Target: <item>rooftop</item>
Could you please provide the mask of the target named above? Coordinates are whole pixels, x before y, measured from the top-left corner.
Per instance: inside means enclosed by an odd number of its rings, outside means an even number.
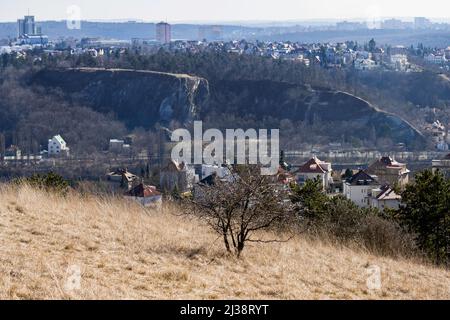
[[[394,189],[387,185],[380,187],[380,189],[381,191],[376,198],[379,200],[401,200],[401,196],[396,193]]]
[[[320,160],[316,157],[314,157],[307,162],[296,171],[296,173],[317,173],[322,174],[326,172],[328,172],[328,170],[325,165],[326,163]]]
[[[141,183],[124,194],[127,196],[143,198],[158,196],[162,195],[161,194],[156,188],[155,186],[151,186],[145,185]]]
[[[360,171],[347,180],[346,182],[351,185],[377,185],[378,183],[374,176],[372,176],[367,173],[363,170],[360,170]]]

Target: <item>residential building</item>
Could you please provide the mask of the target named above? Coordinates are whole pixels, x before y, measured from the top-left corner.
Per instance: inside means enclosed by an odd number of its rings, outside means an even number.
[[[21,159],[22,155],[21,153],[21,149],[18,146],[12,145],[6,149],[4,155],[4,160],[16,160]]]
[[[142,206],[160,210],[162,205],[162,194],[153,186],[148,186],[141,183],[136,186],[124,194],[125,198],[135,201],[142,205]]]
[[[185,162],[180,163],[174,160],[170,160],[168,164],[161,170],[160,175],[160,185],[161,189],[167,192],[171,192],[176,189],[181,193],[187,192],[192,190],[194,183],[199,180],[195,173],[195,169],[191,167],[184,163]]]
[[[447,60],[450,60],[450,46],[446,48],[445,51],[445,55]]]
[[[111,186],[113,190],[123,189],[128,190],[130,190],[139,180],[138,176],[135,175],[130,172],[126,168],[124,169],[120,168],[115,170],[108,173],[107,176],[107,181],[111,183]]]
[[[320,179],[322,185],[324,190],[327,190],[333,181],[332,176],[332,170],[331,163],[322,161],[315,157],[314,157],[301,166],[298,170],[294,172],[296,181],[300,184],[304,184],[308,180]]]
[[[221,179],[224,178],[231,176],[231,172],[227,166],[207,165],[203,164],[201,168],[201,179],[204,179],[210,176],[214,173],[218,176],[217,177]]]
[[[425,56],[424,60],[429,63],[439,65],[444,65],[447,61],[445,54],[441,54],[435,53],[437,54],[430,53],[429,55]]]
[[[131,149],[131,148],[130,144],[127,144],[125,140],[117,139],[110,139],[109,144],[109,151],[113,153],[125,153],[130,151]]]
[[[409,181],[409,175],[410,171],[407,169],[406,164],[400,163],[390,157],[386,156],[379,159],[374,162],[368,167],[367,172],[370,175],[376,176],[379,182],[383,185],[390,185],[392,186],[397,185],[402,188],[406,186]]]
[[[110,139],[109,144],[109,151],[112,152],[118,152],[122,151],[124,144],[124,140],[114,139]]]
[[[48,36],[44,35],[25,35],[18,39],[18,44],[23,45],[30,45],[34,46],[38,45],[43,46],[47,45],[49,41]]]
[[[70,148],[68,148],[66,143],[62,137],[60,136],[62,135],[57,135],[50,139],[48,141],[48,155],[51,156],[68,156],[70,151]]]
[[[356,59],[354,63],[354,68],[357,70],[366,71],[370,71],[379,68],[379,65],[374,61],[370,59]]]
[[[434,143],[437,149],[441,151],[445,151],[448,150],[448,145],[446,140],[447,132],[446,127],[438,120],[436,120],[430,125],[425,126],[425,130],[430,134],[432,142]]]
[[[293,182],[295,182],[295,177],[287,170],[280,166],[276,175],[274,177],[273,175],[274,181],[275,183],[283,185],[289,185]]]
[[[171,42],[171,25],[165,22],[161,22],[156,25],[156,39],[159,43],[163,44],[167,44]]]
[[[369,207],[371,203],[370,199],[372,195],[372,190],[381,187],[375,176],[372,176],[363,170],[360,170],[350,178],[345,181],[343,185],[343,193],[346,198],[350,200],[358,206],[364,208]]]
[[[393,46],[388,49],[390,55],[407,55],[408,51],[408,48],[404,46],[400,45],[395,45],[397,46]]]
[[[392,66],[395,70],[402,71],[406,71],[408,68],[409,67],[408,58],[406,54],[394,54],[390,56],[391,67]]]
[[[369,198],[369,203],[370,207],[378,209],[382,211],[386,209],[398,209],[401,203],[401,196],[395,192],[393,188],[387,185],[386,185],[376,189],[373,189]]]
[[[437,160],[432,160],[432,171],[434,172],[439,171],[443,173],[445,177],[450,178],[450,153],[441,159]]]

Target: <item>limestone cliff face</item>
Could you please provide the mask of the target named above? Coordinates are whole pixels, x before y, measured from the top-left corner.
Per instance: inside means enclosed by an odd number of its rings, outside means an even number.
[[[46,87],[59,88],[69,99],[86,105],[99,112],[106,113],[113,113],[130,128],[139,127],[150,128],[157,122],[165,124],[173,120],[185,124],[197,118],[199,114],[207,105],[209,94],[209,84],[205,79],[193,76],[145,71],[122,70],[116,69],[96,69],[84,68],[82,69],[56,70],[44,70],[37,73],[33,79],[33,83]]]

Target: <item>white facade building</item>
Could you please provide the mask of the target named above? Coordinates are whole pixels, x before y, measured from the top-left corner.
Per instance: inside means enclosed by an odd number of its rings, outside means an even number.
[[[408,58],[406,54],[394,54],[390,56],[391,65],[392,67],[399,71],[406,71],[409,65],[408,60]]]
[[[68,155],[70,150],[67,146],[66,142],[64,140],[60,135],[56,135],[51,139],[48,140],[48,155],[51,156]]]
[[[376,181],[375,177],[371,176],[361,169],[359,172],[354,175],[345,182],[343,186],[343,192],[345,197],[353,202],[358,206],[364,208],[369,207],[371,204],[370,199],[372,194],[372,190],[375,189],[380,188],[380,184]]]
[[[370,59],[358,59],[354,61],[354,66],[356,70],[363,70],[361,71],[370,70],[368,71],[373,70],[379,68],[379,65],[374,61]]]
[[[390,186],[384,186],[373,190],[370,199],[370,206],[378,209],[382,211],[386,209],[395,209],[395,210],[399,208],[401,203],[401,196],[394,191]]]
[[[447,61],[445,54],[430,54],[425,57],[425,61],[429,62],[428,63],[440,65],[445,64]]]
[[[333,182],[332,174],[332,170],[331,163],[319,160],[316,156],[307,162],[302,166],[294,173],[297,181],[300,185],[304,184],[307,180],[311,180],[318,179],[322,184],[324,190],[327,190]]]

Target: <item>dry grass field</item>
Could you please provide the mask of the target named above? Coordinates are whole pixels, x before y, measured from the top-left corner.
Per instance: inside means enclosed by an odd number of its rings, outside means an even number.
[[[399,260],[374,256],[362,250],[356,250],[299,237],[287,243],[255,244],[245,250],[242,259],[226,256],[220,239],[198,220],[172,214],[147,212],[137,205],[120,199],[104,199],[72,195],[62,198],[25,187],[15,190],[4,186],[0,191],[0,299],[450,299],[450,271],[413,261]],[[366,283],[372,264],[381,268],[381,290],[369,290]]]

